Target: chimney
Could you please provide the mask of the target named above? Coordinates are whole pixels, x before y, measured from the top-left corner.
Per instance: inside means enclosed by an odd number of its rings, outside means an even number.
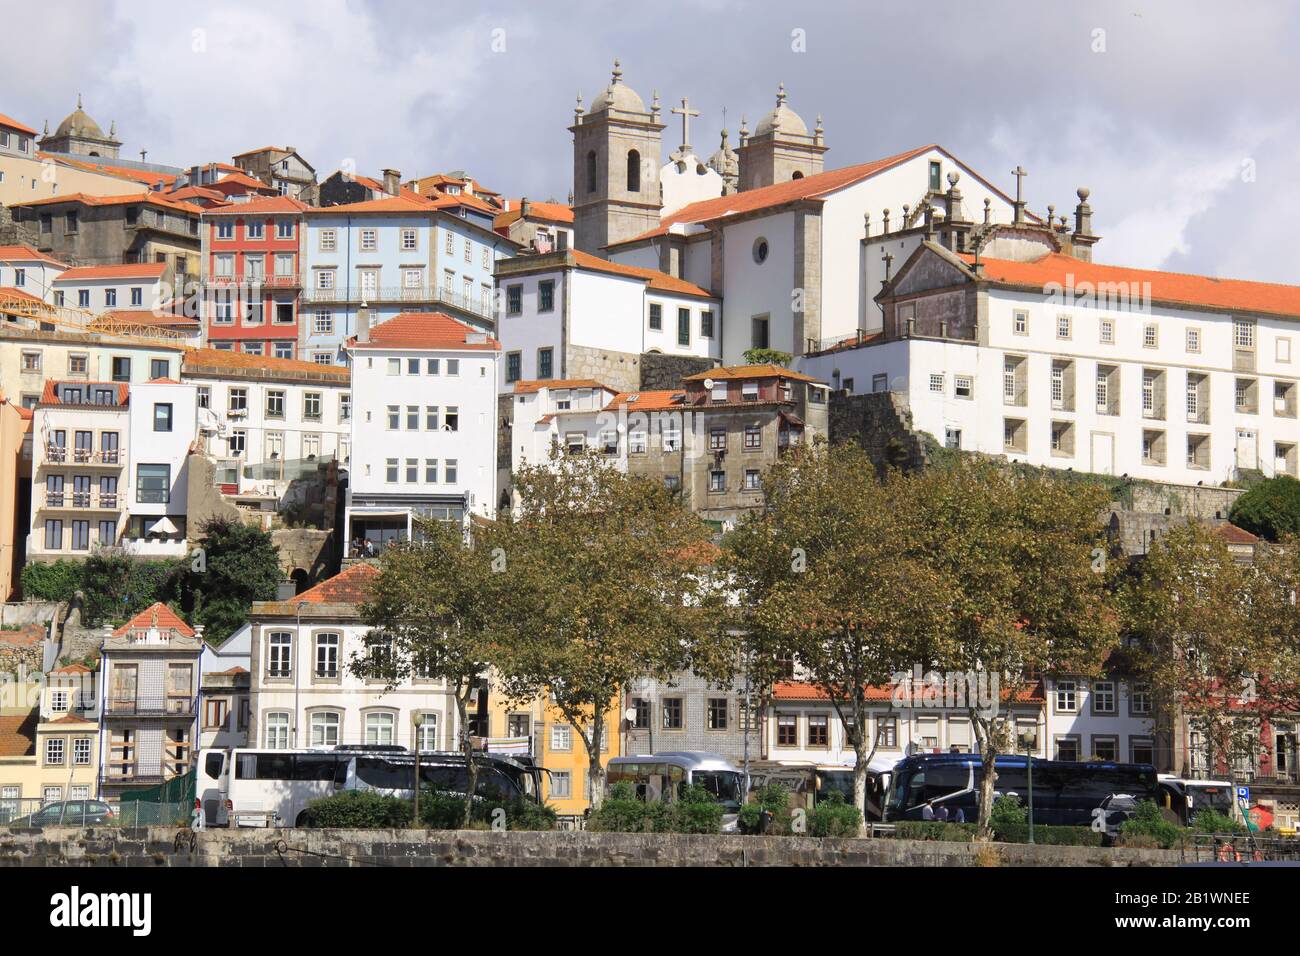
[[[383,169],[383,188],[385,193],[391,196],[397,196],[399,193],[399,188],[400,174],[398,170],[392,169]]]
[[[290,580],[278,582],[277,587],[276,600],[280,602],[291,601],[297,594],[295,581]]]
[[[370,340],[370,335],[371,319],[369,307],[364,306],[358,310],[357,325],[357,339],[358,343],[368,343]]]
[[[521,218],[527,218],[530,212],[530,203],[527,197],[522,197],[520,204],[520,208]]]

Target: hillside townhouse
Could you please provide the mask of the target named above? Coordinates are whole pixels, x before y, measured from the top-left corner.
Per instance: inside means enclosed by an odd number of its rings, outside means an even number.
[[[357,338],[348,344],[352,354],[353,440],[345,529],[349,553],[360,538],[377,545],[411,537],[415,515],[459,522],[474,514],[490,517],[495,513],[497,470],[497,388],[500,344],[485,333],[443,313],[404,313],[371,329],[363,316]]]
[[[269,186],[281,195],[298,198],[301,192],[315,183],[316,175],[314,168],[302,158],[292,146],[280,147],[269,146],[249,151],[233,157],[232,161],[238,168]]]
[[[159,377],[177,377],[184,346],[179,340],[94,333],[86,331],[56,330],[5,323],[0,325],[0,391],[21,407],[32,408],[40,400],[47,379],[74,381],[103,381],[138,385]]]
[[[251,722],[251,625],[246,623],[219,645],[208,644],[200,662],[199,713],[199,749],[244,747],[249,745],[249,729]]]
[[[164,379],[134,386],[110,382],[50,380],[33,411],[31,523],[26,552],[29,560],[40,561],[86,557],[95,546],[123,546],[129,553],[155,556],[185,553],[188,449],[195,436],[195,388]]]
[[[32,460],[31,437],[32,411],[0,395],[0,602],[14,600],[22,569],[26,563],[26,541],[30,519],[31,470]]]
[[[671,680],[639,679],[624,694],[624,712],[619,715],[625,754],[640,755],[666,751],[696,750],[720,754],[739,765],[747,753],[751,760],[761,759],[764,753],[762,713],[764,696],[760,687],[752,686],[747,690],[743,674],[724,681],[709,681],[688,671],[674,675]]]
[[[303,215],[308,206],[289,196],[276,196],[207,209],[202,218],[203,307],[205,314],[204,325],[209,347],[289,360],[298,357],[300,332],[299,309],[304,240]]]
[[[6,699],[0,703],[0,824],[27,815],[54,801],[86,801],[98,796],[99,745],[97,699],[93,687],[92,673],[83,665],[77,664],[54,669],[39,683],[11,685]]]
[[[840,387],[892,393],[911,416],[913,426],[951,447],[998,455],[1031,464],[1186,485],[1213,485],[1254,473],[1300,475],[1300,376],[1295,353],[1300,288],[1086,263],[1061,252],[1061,236],[1050,230],[1010,225],[987,231],[983,253],[974,256],[928,241],[917,248],[882,291],[883,331],[806,358],[799,367]]]
[[[345,342],[358,331],[357,317],[362,307],[369,309],[372,325],[378,325],[401,313],[435,308],[487,331],[493,327],[493,272],[498,260],[514,254],[515,244],[491,231],[491,217],[457,206],[436,203],[405,192],[372,200],[311,210],[307,215],[306,271],[303,292],[305,317],[304,350],[315,361],[345,362]]]
[[[104,640],[101,650],[102,674],[101,688],[99,789],[102,799],[118,798],[124,790],[163,783],[188,771],[196,739],[198,678],[204,646],[200,632],[188,625],[167,606],[157,602],[130,619]]]
[[[300,747],[325,748],[351,744],[394,745],[425,750],[447,750],[457,748],[456,708],[443,680],[413,676],[388,689],[385,679],[357,677],[350,665],[355,656],[373,656],[381,663],[394,653],[391,642],[370,638],[371,629],[360,618],[360,605],[369,598],[369,582],[377,572],[375,566],[361,562],[287,601],[254,602],[250,614],[251,712],[248,739],[254,746],[275,749]],[[418,731],[411,717],[418,712],[423,718]]]
[[[531,252],[543,254],[568,250],[574,246],[573,226],[574,220],[572,207],[558,203],[530,201],[527,197],[517,200],[504,200],[503,211],[497,214],[493,223],[495,230]]]
[[[154,192],[98,196],[76,193],[13,205],[13,219],[34,229],[37,249],[71,265],[110,265],[128,263],[160,263],[166,266],[165,281],[176,289],[199,279],[199,230],[202,207],[165,198]]]
[[[706,367],[722,357],[721,302],[700,286],[651,269],[615,264],[575,249],[546,255],[522,256],[499,264],[495,280],[502,299],[498,324],[504,355],[500,388],[505,393],[519,380],[572,379],[592,378],[629,392],[642,387],[642,353],[697,359]]]
[[[348,370],[295,359],[277,359],[209,348],[187,350],[181,368],[181,380],[196,388],[201,448],[216,461],[224,492],[241,495],[262,488],[273,494],[287,482],[316,472],[320,464],[335,460],[345,467],[351,459],[352,395]]]
[[[168,266],[161,262],[139,262],[111,265],[97,265],[70,268],[55,278],[52,284],[52,305],[88,311],[96,315],[108,312],[128,310],[148,314],[171,311],[170,288],[166,283]]]
[[[54,280],[69,268],[66,264],[27,245],[0,245],[0,310],[4,310],[7,294],[20,293],[33,296],[47,304],[54,304]]]

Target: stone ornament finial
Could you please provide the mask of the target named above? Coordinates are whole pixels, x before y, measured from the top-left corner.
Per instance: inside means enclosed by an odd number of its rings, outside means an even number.
[[[948,172],[947,176],[947,180],[950,186],[951,187],[955,187],[960,179],[960,175],[956,170]]]
[[[787,96],[783,82],[778,85],[778,90],[776,98],[776,104],[778,108],[784,105]]]
[[[621,68],[620,61],[616,58],[614,62],[612,73],[612,84],[616,84],[620,83],[623,74]]]

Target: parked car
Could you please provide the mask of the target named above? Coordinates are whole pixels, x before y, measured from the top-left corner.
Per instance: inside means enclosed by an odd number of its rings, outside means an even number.
[[[96,825],[114,822],[117,814],[109,804],[96,800],[53,801],[34,813],[10,821],[7,825],[11,827],[43,827],[63,825],[71,826]]]

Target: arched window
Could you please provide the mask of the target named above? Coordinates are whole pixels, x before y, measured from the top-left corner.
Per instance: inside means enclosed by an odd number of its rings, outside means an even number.
[[[638,151],[634,149],[628,152],[627,157],[627,190],[630,192],[639,192],[641,187],[640,182],[640,155]]]
[[[795,171],[792,176],[792,180],[797,180],[803,178],[804,174],[800,171]]]
[[[587,193],[594,193],[597,188],[597,168],[596,155],[595,151],[588,151],[586,159],[587,183]]]

